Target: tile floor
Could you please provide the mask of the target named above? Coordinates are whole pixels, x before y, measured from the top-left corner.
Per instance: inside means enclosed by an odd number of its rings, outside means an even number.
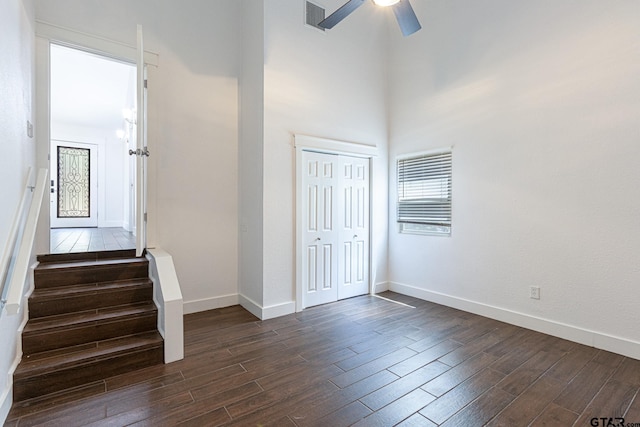
[[[50,253],[54,254],[117,250],[126,249],[134,249],[136,245],[135,236],[131,233],[122,228],[58,228],[50,230]]]

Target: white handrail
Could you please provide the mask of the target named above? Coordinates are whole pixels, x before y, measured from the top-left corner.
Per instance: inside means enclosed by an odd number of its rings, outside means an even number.
[[[4,295],[4,288],[7,281],[10,268],[14,259],[15,246],[16,244],[18,234],[24,213],[25,206],[28,198],[34,187],[30,185],[33,177],[33,168],[29,168],[23,188],[22,198],[16,210],[10,231],[0,261],[0,296]]]
[[[6,308],[8,314],[17,314],[23,298],[24,288],[26,281],[39,215],[47,179],[47,169],[39,169],[36,180],[35,189],[20,242],[16,260],[7,293]]]

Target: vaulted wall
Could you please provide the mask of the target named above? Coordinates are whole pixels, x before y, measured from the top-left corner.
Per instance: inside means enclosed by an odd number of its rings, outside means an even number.
[[[640,199],[636,183],[640,182],[638,127],[640,115],[640,54],[638,48],[640,5],[637,1],[553,1],[529,2],[452,0],[445,2],[413,2],[424,29],[409,38],[393,37],[390,52],[390,195],[389,250],[390,288],[640,358],[639,301]],[[395,222],[395,157],[400,154],[453,146],[453,221],[451,237],[399,234]],[[529,286],[541,287],[541,300],[529,299]]]
[[[372,162],[372,281],[386,282],[387,165],[386,68],[386,14],[380,14],[373,4],[365,4],[339,26],[325,32],[303,25],[304,2],[296,0],[265,2],[264,121],[264,274],[265,306],[270,307],[292,302],[295,298],[295,160],[293,134],[300,134],[377,146],[377,155]],[[323,2],[328,14],[339,7],[343,1]]]
[[[304,24],[304,2],[297,0],[255,2],[247,0],[245,4],[243,80],[240,85],[250,96],[242,96],[242,114],[248,115],[242,126],[241,151],[244,155],[241,166],[240,281],[241,303],[260,317],[269,317],[294,312],[296,299],[295,266],[295,158],[294,135],[299,134],[377,146],[373,167],[373,218],[372,261],[374,282],[386,282],[387,167],[386,70],[386,16],[378,14],[373,5],[363,7],[340,26],[326,33]],[[328,14],[343,4],[339,0],[323,3]]]

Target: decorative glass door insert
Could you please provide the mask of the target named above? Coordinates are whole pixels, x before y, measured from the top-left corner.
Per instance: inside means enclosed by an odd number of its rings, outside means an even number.
[[[58,205],[57,214],[58,218],[90,218],[90,149],[58,146],[57,154],[58,166]]]

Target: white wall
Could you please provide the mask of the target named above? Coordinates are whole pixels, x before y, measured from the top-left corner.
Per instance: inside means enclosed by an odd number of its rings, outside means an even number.
[[[125,220],[125,203],[129,201],[125,197],[125,179],[129,172],[125,170],[124,157],[126,143],[118,139],[113,129],[102,129],[52,122],[51,127],[51,141],[63,141],[95,144],[98,148],[98,227],[123,227]],[[52,157],[55,162],[55,151],[51,149]]]
[[[21,197],[28,167],[35,166],[35,142],[27,136],[27,120],[34,122],[34,35],[33,31],[34,19],[33,3],[29,0],[5,0],[0,3],[0,94],[0,173],[0,200],[0,251],[4,249],[17,207]],[[22,313],[10,317],[3,309],[0,313],[0,423],[5,420],[12,401],[10,378],[8,374],[12,369],[20,351],[17,347],[18,327],[22,319]]]
[[[238,80],[240,61],[241,2],[220,0],[194,0],[187,2],[145,0],[134,2],[119,0],[106,2],[95,0],[62,0],[54,2],[36,0],[37,19],[75,30],[135,46],[136,24],[143,24],[146,50],[159,53],[159,66],[149,68],[149,205],[149,246],[161,247],[173,256],[183,293],[186,311],[201,310],[237,302],[238,194],[237,180],[238,132]]]
[[[263,303],[263,175],[264,171],[263,162],[264,140],[263,136],[264,122],[264,7],[263,1],[242,0],[242,70],[239,84],[240,102],[239,187],[240,232],[239,237],[239,292],[242,298],[241,303],[246,307],[261,307]]]
[[[33,85],[34,38],[33,33],[33,6],[31,1],[9,0],[0,4],[0,87],[2,95],[0,99],[0,182],[4,183],[0,187],[2,203],[0,205],[0,250],[4,250],[4,245],[8,236],[16,209],[22,195],[24,182],[29,166],[35,165],[35,141],[27,136],[27,120],[34,124],[33,98],[34,94]]]
[[[424,29],[409,38],[394,37],[392,44],[391,97],[389,274],[392,289],[475,311],[640,358],[639,264],[640,238],[639,158],[640,76],[638,33],[640,26],[640,3],[634,0],[516,2],[501,0],[478,2],[455,0],[444,2],[413,2]],[[395,155],[445,146],[453,146],[453,224],[451,237],[435,237],[398,234],[395,220]],[[529,299],[529,286],[541,286],[541,300]]]
[[[265,309],[273,308],[279,314],[278,307],[293,308],[295,284],[295,153],[293,145],[293,134],[301,134],[378,146],[378,154],[373,163],[373,252],[374,280],[386,282],[387,164],[387,150],[385,48],[386,35],[385,18],[370,4],[364,5],[335,28],[325,33],[304,25],[304,2],[299,0],[271,0],[264,3],[265,20],[264,109],[264,273],[263,280]],[[323,2],[328,15],[345,2],[339,0]]]

